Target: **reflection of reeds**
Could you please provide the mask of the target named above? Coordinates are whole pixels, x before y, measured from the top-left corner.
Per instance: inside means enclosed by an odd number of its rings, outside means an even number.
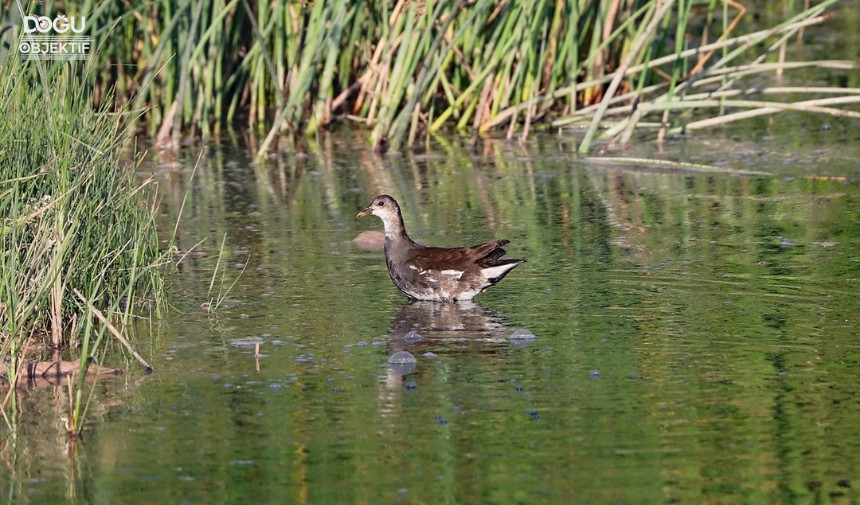
[[[282,248],[278,240],[288,241],[353,223],[352,217],[376,194],[389,193],[401,201],[405,220],[417,236],[437,244],[437,236],[453,245],[468,240],[521,236],[534,248],[544,251],[556,233],[563,243],[576,243],[575,228],[584,220],[595,219],[597,211],[601,220],[618,229],[622,221],[632,221],[629,226],[638,227],[648,224],[625,215],[623,199],[638,192],[638,184],[666,184],[650,189],[657,199],[680,199],[671,205],[682,206],[684,195],[691,194],[684,181],[720,180],[726,182],[713,188],[696,188],[696,192],[714,193],[708,198],[735,201],[734,187],[744,181],[769,180],[767,167],[757,170],[702,164],[640,158],[586,158],[576,161],[540,144],[523,146],[487,139],[478,153],[463,143],[438,140],[432,153],[386,156],[329,140],[325,134],[315,154],[274,158],[254,165],[253,172],[210,167],[211,181],[194,189],[196,215],[184,221],[186,227],[222,221],[222,226],[192,233],[192,237],[231,235],[227,219],[232,220],[231,196],[222,194],[224,184],[217,179],[225,176],[235,185],[246,184],[254,189],[244,193],[242,206],[251,206],[264,216],[276,216],[278,221],[260,231],[273,247]],[[464,229],[463,212],[487,227]],[[269,254],[263,245],[252,253],[259,258]],[[354,225],[356,230],[375,229],[376,225]],[[665,207],[669,201],[653,205]],[[311,257],[312,265],[321,258]],[[347,242],[356,235],[350,231]],[[231,161],[223,158],[215,164]],[[772,180],[769,185],[783,184]],[[746,149],[734,143],[735,149]]]
[[[836,225],[838,200],[844,196],[841,191],[821,188],[837,188],[844,183],[838,180],[805,179],[782,181],[775,178],[745,177],[720,177],[695,171],[665,172],[659,165],[649,170],[643,170],[643,165],[632,170],[621,164],[614,166],[601,165],[587,169],[588,183],[594,196],[605,211],[605,219],[612,229],[612,243],[628,252],[631,260],[645,264],[656,264],[680,250],[688,251],[687,259],[714,262],[716,258],[697,256],[697,251],[710,249],[695,246],[702,241],[711,242],[747,244],[750,249],[737,255],[744,257],[739,263],[749,265],[756,264],[755,248],[749,244],[766,247],[769,242],[780,242],[780,235],[791,235],[799,242],[807,245],[833,239],[831,231],[845,225]],[[812,199],[809,195],[819,190],[830,196]],[[761,229],[763,223],[773,223]]]
[[[678,256],[706,271],[730,265],[755,265],[761,260],[758,245],[786,234],[799,243],[845,241],[832,231],[856,229],[835,198],[811,196],[841,193],[842,180],[787,179],[711,166],[637,160],[633,168],[606,158],[599,164],[558,154],[566,148],[534,142],[527,147],[488,139],[479,153],[460,142],[439,142],[432,154],[385,156],[337,142],[320,142],[325,148],[304,157],[277,157],[248,170],[209,167],[213,179],[194,190],[210,194],[194,196],[207,205],[196,205],[180,226],[195,238],[227,236],[228,252],[235,247],[250,250],[259,263],[249,265],[236,296],[260,304],[260,293],[277,298],[276,310],[287,310],[289,320],[311,325],[318,331],[351,333],[389,322],[390,314],[379,315],[380,308],[403,301],[388,281],[380,252],[363,252],[351,242],[358,232],[379,229],[378,223],[354,222],[353,217],[377,193],[390,193],[402,201],[404,219],[417,240],[450,247],[499,237],[513,240],[508,252],[529,259],[528,267],[510,280],[506,288],[487,299],[490,308],[497,299],[508,296],[513,304],[534,302],[537,312],[560,305],[564,311],[588,302],[579,286],[595,282],[643,282],[640,275],[671,261],[678,268]],[[209,275],[199,272],[199,265],[215,265],[213,257],[196,261],[198,268],[183,272],[184,286],[209,283]],[[222,177],[247,188],[240,199],[224,193]],[[722,161],[724,146],[717,146],[714,156]],[[229,157],[211,156],[220,163],[231,163]],[[627,267],[636,273],[620,279]],[[368,316],[356,321],[356,311]],[[745,149],[735,141],[732,149]],[[244,214],[236,209],[255,209]],[[554,294],[542,296],[551,287]]]

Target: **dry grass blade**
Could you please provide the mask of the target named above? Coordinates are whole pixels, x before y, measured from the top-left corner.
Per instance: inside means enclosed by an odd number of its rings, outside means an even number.
[[[102,312],[93,305],[89,300],[85,298],[77,288],[73,289],[75,295],[83,302],[96,318],[104,324],[114,337],[123,344],[123,345],[148,372],[152,372],[153,368],[143,359],[125,338],[105,316]]]

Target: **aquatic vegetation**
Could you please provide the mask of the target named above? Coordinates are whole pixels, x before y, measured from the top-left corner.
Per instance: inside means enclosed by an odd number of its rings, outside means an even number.
[[[858,83],[793,88],[750,82],[757,76],[817,68],[844,74],[858,67],[855,61],[794,60],[790,45],[809,26],[827,21],[841,8],[839,0],[825,0],[802,10],[796,1],[765,6],[768,25],[762,26],[741,2],[647,1],[586,2],[581,0],[518,2],[502,0],[462,0],[375,2],[282,0],[271,2],[245,0],[193,2],[160,0],[133,5],[114,1],[82,6],[91,30],[98,77],[97,101],[103,101],[114,86],[117,100],[142,111],[150,132],[166,143],[182,134],[215,133],[226,125],[241,123],[266,134],[257,152],[261,156],[289,137],[294,143],[351,122],[369,130],[369,142],[377,151],[421,144],[435,132],[452,129],[474,136],[504,131],[508,138],[526,139],[533,130],[586,127],[578,151],[589,152],[597,140],[627,143],[636,130],[657,129],[660,136],[788,110],[857,117],[857,112],[835,107],[858,103]],[[37,8],[52,12],[52,2]],[[706,117],[689,117],[695,109]]]
[[[116,326],[123,327],[141,310],[158,311],[162,304],[164,255],[160,252],[153,215],[154,202],[148,188],[152,179],[141,181],[135,175],[136,162],[120,159],[125,138],[120,116],[91,106],[92,74],[79,75],[74,67],[67,67],[52,75],[42,70],[33,82],[29,72],[33,67],[11,59],[5,62],[0,78],[0,109],[5,110],[4,125],[0,130],[0,251],[0,356],[7,361],[6,379],[13,384],[23,364],[32,357],[46,361],[49,356],[29,356],[37,348],[69,349],[80,354],[79,385],[83,380],[90,362],[100,362],[107,346],[106,330],[117,336]],[[81,391],[78,387],[73,419],[68,423],[78,429],[83,418]],[[10,429],[15,416],[6,416]]]
[[[223,304],[245,270],[247,266],[247,262],[242,264],[240,272],[236,276],[229,285],[226,275],[226,253],[224,248],[227,241],[226,234],[222,239],[216,264],[210,279],[208,295],[208,301],[203,304],[203,308],[210,314],[215,313]],[[215,294],[215,287],[216,279],[218,279],[218,292]]]

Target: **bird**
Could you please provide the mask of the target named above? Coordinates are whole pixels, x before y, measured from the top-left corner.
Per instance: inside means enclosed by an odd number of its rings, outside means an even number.
[[[512,269],[525,262],[525,259],[500,259],[506,252],[503,248],[510,240],[500,239],[469,247],[453,248],[429,247],[413,241],[406,232],[400,207],[394,197],[384,194],[375,197],[369,206],[359,212],[355,219],[373,214],[381,219],[384,227],[384,250],[388,272],[395,286],[412,300],[445,302],[468,301],[486,289],[502,280]]]

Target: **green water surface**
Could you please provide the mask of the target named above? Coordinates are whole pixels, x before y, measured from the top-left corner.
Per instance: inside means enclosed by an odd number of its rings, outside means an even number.
[[[443,142],[426,154],[377,156],[347,138],[326,142],[312,155],[285,154],[257,164],[239,141],[192,147],[176,160],[153,156],[144,169],[157,175],[164,229],[169,231],[183,207],[177,235],[183,251],[201,242],[170,277],[172,311],[161,324],[138,324],[131,335],[156,372],[146,377],[132,361],[125,377],[97,382],[83,438],[70,446],[62,421],[68,402],[65,388],[25,391],[17,438],[6,442],[0,492],[15,503],[408,504],[719,503],[723,504],[856,503],[860,500],[860,347],[857,286],[860,269],[860,166],[844,153],[826,165],[815,161],[814,146],[783,151],[766,146],[767,156],[745,155],[742,147],[723,159],[733,168],[768,171],[767,177],[590,163],[570,156],[572,145],[547,136],[526,147],[487,140],[479,150]],[[351,241],[360,231],[382,229],[378,219],[353,220],[356,212],[382,191],[399,198],[409,233],[424,244],[455,246],[508,237],[508,255],[529,260],[469,305],[409,304],[389,281],[381,252],[362,250]],[[694,149],[700,162],[713,162],[721,148],[686,142],[664,146],[666,157]],[[389,367],[388,356],[402,349],[414,354],[418,364],[404,376]],[[507,338],[517,327],[531,331],[537,339],[520,343]],[[424,338],[410,345],[402,337],[412,329]],[[212,315],[200,306],[222,302]],[[263,343],[254,357],[253,338]]]

